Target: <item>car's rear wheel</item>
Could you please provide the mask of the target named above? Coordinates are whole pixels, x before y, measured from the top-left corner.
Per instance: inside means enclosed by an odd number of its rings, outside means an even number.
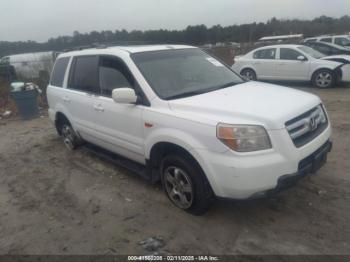
[[[208,182],[202,171],[189,158],[175,155],[166,155],[162,161],[161,168],[162,182],[164,190],[168,197],[174,205],[181,209],[193,214],[198,215],[202,214],[208,210],[214,199],[214,195]]]
[[[240,76],[242,76],[248,80],[254,81],[257,80],[257,76],[254,70],[252,69],[243,69],[240,74],[242,75]]]
[[[69,150],[73,150],[77,148],[80,143],[80,139],[79,138],[76,134],[70,123],[69,124],[66,120],[61,126],[61,133],[64,143]]]
[[[312,78],[312,82],[315,87],[322,88],[328,88],[333,87],[336,81],[336,79],[335,75],[332,70],[326,69],[322,69],[315,72]]]

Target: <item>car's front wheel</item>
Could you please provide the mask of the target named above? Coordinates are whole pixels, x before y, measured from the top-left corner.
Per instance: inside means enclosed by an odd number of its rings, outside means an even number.
[[[214,200],[214,196],[208,181],[202,171],[189,158],[175,155],[167,155],[162,161],[161,170],[163,188],[168,197],[175,206],[188,212],[197,215],[203,214],[210,206]]]
[[[315,87],[322,88],[328,88],[333,87],[336,81],[335,75],[332,70],[326,69],[321,69],[314,73],[313,77],[312,78],[312,82]]]

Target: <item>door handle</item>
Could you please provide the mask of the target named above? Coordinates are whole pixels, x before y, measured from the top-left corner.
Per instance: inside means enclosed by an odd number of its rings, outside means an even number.
[[[62,100],[67,103],[69,103],[71,101],[67,96],[63,96],[65,97],[62,97]]]
[[[104,112],[104,107],[103,109],[102,105],[95,105],[93,106],[95,111],[102,112]]]

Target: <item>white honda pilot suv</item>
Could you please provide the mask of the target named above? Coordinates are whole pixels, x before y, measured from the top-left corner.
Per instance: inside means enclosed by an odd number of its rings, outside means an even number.
[[[161,181],[167,196],[176,206],[193,214],[202,214],[216,198],[246,199],[263,197],[279,191],[305,176],[318,170],[326,161],[328,153],[331,149],[331,126],[324,106],[318,97],[307,93],[275,85],[257,82],[246,82],[223,63],[198,48],[178,45],[160,45],[156,46],[132,46],[89,49],[64,53],[57,58],[48,88],[49,115],[68,148],[73,149],[83,142],[112,153],[118,163],[133,170],[152,182]]]

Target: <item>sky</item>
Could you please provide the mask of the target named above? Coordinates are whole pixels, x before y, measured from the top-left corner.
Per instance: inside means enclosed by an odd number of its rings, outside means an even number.
[[[75,30],[83,33],[93,31],[125,29],[129,31],[135,29],[139,30],[156,29],[183,29],[190,25],[204,24],[209,27],[218,24],[223,26],[255,22],[264,22],[273,17],[286,19],[290,18],[311,19],[323,15],[338,17],[345,15],[350,15],[350,0],[345,0],[0,0],[0,41],[34,40],[40,42],[46,41],[51,37],[56,37],[62,35],[72,35]]]

